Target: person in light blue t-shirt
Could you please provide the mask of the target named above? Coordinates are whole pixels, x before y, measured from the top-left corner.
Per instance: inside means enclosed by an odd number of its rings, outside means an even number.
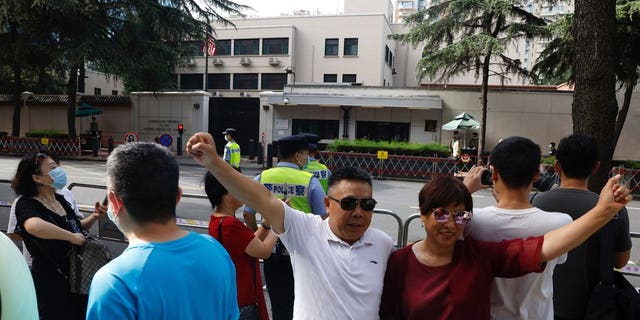
[[[35,289],[31,274],[27,265],[20,252],[13,242],[4,234],[0,232],[0,319],[16,319],[35,320],[39,319]]]
[[[151,319],[155,320],[170,319],[236,319],[240,316],[237,301],[235,268],[225,249],[210,236],[180,230],[176,224],[176,206],[181,194],[178,184],[178,165],[176,159],[167,149],[156,144],[140,142],[122,145],[115,149],[107,161],[108,191],[108,215],[129,240],[129,247],[118,257],[99,270],[94,277],[91,285],[86,319]]]

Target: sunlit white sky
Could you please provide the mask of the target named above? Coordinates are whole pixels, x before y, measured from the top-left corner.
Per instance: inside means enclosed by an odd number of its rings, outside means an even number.
[[[254,8],[256,10],[246,12],[248,17],[263,17],[280,16],[281,13],[291,14],[295,10],[308,10],[314,15],[318,10],[320,14],[336,14],[344,11],[344,0],[233,0],[237,3],[247,5]]]

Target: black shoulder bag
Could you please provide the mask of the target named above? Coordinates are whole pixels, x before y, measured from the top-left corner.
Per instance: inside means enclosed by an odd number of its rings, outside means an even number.
[[[592,320],[636,320],[640,319],[640,295],[633,286],[625,278],[621,273],[613,269],[614,251],[613,246],[614,230],[617,220],[612,220],[603,227],[603,232],[600,249],[600,269],[599,282],[593,289],[587,307],[585,319]]]

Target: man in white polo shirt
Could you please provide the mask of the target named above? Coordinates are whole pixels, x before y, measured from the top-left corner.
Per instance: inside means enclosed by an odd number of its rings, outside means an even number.
[[[329,181],[327,195],[324,199],[329,218],[323,221],[319,216],[304,214],[285,205],[257,182],[233,170],[217,154],[212,136],[207,133],[197,133],[187,141],[187,152],[200,164],[206,168],[239,200],[263,215],[288,249],[290,254],[294,273],[295,285],[294,319],[377,319],[384,275],[388,258],[393,248],[391,237],[378,230],[369,227],[376,202],[372,197],[371,175],[359,168],[346,168],[334,171]]]

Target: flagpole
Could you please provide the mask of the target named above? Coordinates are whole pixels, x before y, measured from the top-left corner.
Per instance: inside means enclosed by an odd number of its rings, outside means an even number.
[[[205,47],[204,45],[205,51],[205,68],[204,91],[206,92],[208,88],[208,56],[209,49],[208,51],[209,42],[208,44],[209,34],[207,34],[205,40]]]

